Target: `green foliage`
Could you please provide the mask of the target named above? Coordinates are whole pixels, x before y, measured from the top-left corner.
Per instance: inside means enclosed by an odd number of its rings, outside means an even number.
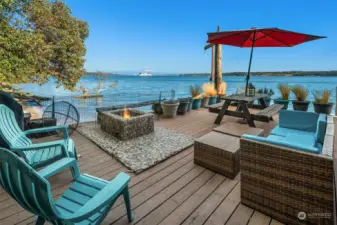
[[[2,0],[0,3],[0,82],[10,85],[28,82],[42,84],[48,81],[49,76],[55,77],[58,85],[63,85],[68,89],[73,89],[78,81],[85,73],[83,66],[85,61],[84,57],[86,52],[84,41],[88,36],[88,24],[71,16],[71,11],[62,1],[36,0]]]
[[[257,91],[257,93],[262,94],[266,94],[270,96],[273,96],[275,94],[272,88],[268,88],[266,87],[264,88],[259,88]]]

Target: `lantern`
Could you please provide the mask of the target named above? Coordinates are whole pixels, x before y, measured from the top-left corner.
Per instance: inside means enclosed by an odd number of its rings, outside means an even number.
[[[255,96],[256,90],[256,88],[252,85],[254,84],[250,83],[249,84],[247,88],[247,96],[251,97]]]

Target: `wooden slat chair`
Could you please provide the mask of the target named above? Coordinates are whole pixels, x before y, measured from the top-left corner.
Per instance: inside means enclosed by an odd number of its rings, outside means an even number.
[[[4,148],[0,148],[0,184],[7,192],[12,197],[26,210],[38,216],[36,225],[43,225],[46,221],[56,225],[90,225],[95,225],[100,224],[110,210],[117,199],[123,194],[129,221],[133,221],[128,189],[128,183],[130,178],[126,173],[121,173],[111,181],[107,181],[84,174],[80,174],[76,159],[72,158],[63,158],[37,172],[14,153]],[[55,201],[52,199],[51,187],[49,183],[46,179],[63,169],[64,165],[63,160],[72,161],[73,165],[77,168],[75,172],[75,180],[59,199]]]
[[[4,105],[0,105],[0,135],[2,139],[6,142],[8,148],[13,151],[17,152],[29,165],[36,169],[43,167],[55,161],[64,157],[73,157],[77,158],[75,146],[73,140],[69,138],[66,126],[57,126],[42,128],[35,129],[24,131],[21,130],[16,122],[14,113],[8,108]],[[33,144],[31,140],[26,136],[29,134],[47,132],[55,131],[60,129],[64,135],[63,140],[61,140],[43,143]],[[64,145],[67,151],[62,151],[61,145]]]

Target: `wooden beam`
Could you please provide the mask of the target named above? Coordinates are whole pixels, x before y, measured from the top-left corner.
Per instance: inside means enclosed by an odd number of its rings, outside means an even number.
[[[222,82],[222,46],[221,44],[217,44],[216,46],[215,44],[215,72],[214,87],[219,93],[220,91],[220,86]],[[218,26],[218,30],[216,31],[220,32],[220,26]]]

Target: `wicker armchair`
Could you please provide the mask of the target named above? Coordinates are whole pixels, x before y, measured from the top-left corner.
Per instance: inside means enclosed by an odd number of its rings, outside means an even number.
[[[333,177],[333,138],[335,129],[331,118],[329,118],[322,153],[316,154],[292,149],[271,144],[243,138],[240,140],[241,154],[241,202],[246,205],[270,216],[286,224],[333,224],[333,194],[334,190]]]

